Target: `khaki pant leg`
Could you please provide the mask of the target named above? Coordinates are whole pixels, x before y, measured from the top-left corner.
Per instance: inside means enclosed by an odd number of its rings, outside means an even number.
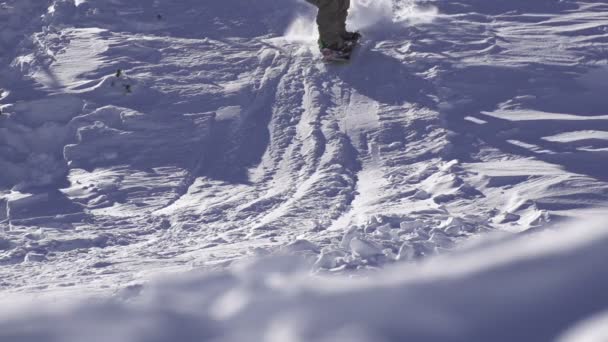
[[[338,19],[340,24],[339,29],[340,29],[340,33],[343,34],[347,32],[346,27],[346,22],[348,15],[348,11],[350,7],[350,0],[338,0],[341,2],[340,7],[339,15]]]
[[[321,41],[327,46],[342,47],[344,42],[341,36],[342,30],[342,25],[340,18],[342,8],[344,0],[318,0],[319,4],[319,10],[317,18],[317,22]]]

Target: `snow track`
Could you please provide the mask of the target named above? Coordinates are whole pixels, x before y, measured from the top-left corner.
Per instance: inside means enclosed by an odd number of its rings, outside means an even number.
[[[349,66],[326,65],[318,60],[313,41],[298,41],[282,36],[296,13],[305,13],[300,4],[290,3],[277,9],[272,0],[260,1],[249,17],[239,15],[240,2],[232,0],[208,6],[196,1],[86,1],[79,4],[57,0],[41,5],[29,2],[0,1],[0,5],[19,15],[45,13],[29,27],[19,27],[15,21],[3,21],[2,51],[14,49],[15,55],[0,54],[0,108],[0,168],[0,287],[7,293],[85,289],[106,293],[141,281],[158,270],[224,266],[248,256],[287,251],[310,256],[319,272],[372,269],[397,261],[415,260],[444,252],[490,231],[516,233],[547,228],[564,218],[582,217],[591,209],[603,210],[608,202],[606,144],[608,106],[605,99],[608,6],[600,2],[544,1],[498,4],[472,0],[423,2],[428,10],[422,23],[385,21],[365,29],[365,42]],[[16,42],[17,32],[27,38]],[[411,2],[396,1],[397,8]]]

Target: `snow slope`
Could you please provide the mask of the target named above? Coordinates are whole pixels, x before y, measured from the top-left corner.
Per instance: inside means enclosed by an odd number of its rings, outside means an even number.
[[[403,270],[431,288],[420,293],[422,299],[439,295],[447,301],[420,317],[424,332],[431,317],[461,310],[469,295],[429,277],[413,261],[426,258],[439,265],[466,245],[496,234],[504,239],[550,229],[570,219],[580,220],[592,215],[605,218],[608,195],[608,102],[604,96],[608,71],[608,6],[602,1],[549,0],[500,2],[476,0],[438,1],[354,1],[349,26],[363,31],[365,38],[349,66],[332,66],[318,61],[312,9],[305,2],[262,0],[252,5],[240,0],[204,3],[198,1],[0,0],[0,300],[7,303],[22,296],[60,298],[83,294],[104,296],[142,287],[155,273],[218,269],[221,280],[233,272],[229,265],[244,258],[296,253],[307,260],[304,269],[320,274],[354,274],[378,281],[361,291],[376,293],[391,270],[372,272],[396,262],[410,262]],[[592,292],[581,294],[581,308],[530,331],[526,338],[556,336],[567,326],[602,309],[585,305]],[[537,281],[533,274],[553,264],[533,261],[503,272],[499,264],[488,264],[489,274],[526,286]],[[499,302],[489,299],[497,286],[466,273],[463,286],[488,295],[479,313],[496,314]],[[567,294],[581,264],[563,265],[563,282],[539,285],[540,292]],[[254,312],[294,306],[310,298],[286,296]],[[449,331],[454,340],[485,336],[478,320],[472,316],[470,333]],[[378,336],[378,326],[362,332],[362,340],[396,340],[414,331]],[[513,290],[513,312],[531,309],[531,297]],[[407,281],[394,286],[396,298],[416,288]],[[595,262],[595,252],[580,247],[582,264]],[[246,270],[245,276],[219,283],[237,286],[256,274]],[[508,242],[490,253],[516,254]],[[561,261],[570,253],[558,248],[550,257]],[[263,298],[270,289],[254,288],[251,296]],[[359,297],[333,289],[347,303]],[[366,295],[370,302],[387,303],[391,298]],[[160,305],[142,308],[142,315],[164,309]],[[166,285],[171,297],[184,285]],[[341,298],[336,311],[349,311]],[[133,310],[118,303],[109,310]],[[268,313],[259,318],[269,324],[274,318]],[[318,339],[289,331],[302,340]],[[543,245],[545,234],[530,240]],[[359,326],[361,321],[347,315],[346,320]],[[327,307],[310,304],[311,313]],[[58,334],[51,325],[43,334]],[[475,257],[485,258],[485,252],[472,252]],[[326,332],[313,322],[310,329]],[[193,285],[193,293],[208,288]]]

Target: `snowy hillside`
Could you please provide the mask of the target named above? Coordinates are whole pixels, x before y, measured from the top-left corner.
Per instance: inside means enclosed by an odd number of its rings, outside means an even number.
[[[354,0],[348,27],[362,31],[364,39],[349,65],[328,65],[318,59],[313,8],[303,1],[185,0],[0,0],[0,304],[56,302],[84,296],[101,298],[102,303],[83,300],[54,312],[49,308],[40,313],[14,309],[0,310],[0,341],[79,340],[114,326],[112,341],[244,341],[345,341],[553,341],[601,341],[604,318],[582,322],[608,309],[608,274],[603,270],[608,236],[608,10],[606,1],[544,0],[491,1],[487,0]],[[149,280],[169,275],[177,279],[168,283]]]

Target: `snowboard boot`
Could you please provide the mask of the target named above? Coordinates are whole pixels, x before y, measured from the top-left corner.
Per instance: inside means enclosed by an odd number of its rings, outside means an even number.
[[[353,48],[353,45],[347,42],[342,46],[329,46],[325,44],[319,39],[319,45],[320,51],[323,57],[323,60],[328,61],[348,61]]]
[[[336,50],[328,48],[325,48],[321,50],[322,57],[323,55],[323,60],[328,61],[349,61],[350,59],[352,49],[340,49]]]

